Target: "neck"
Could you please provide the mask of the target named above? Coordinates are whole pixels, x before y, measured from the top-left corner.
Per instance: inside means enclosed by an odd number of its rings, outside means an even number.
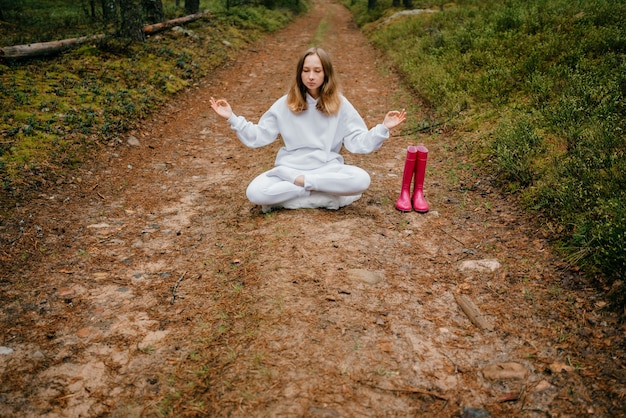
[[[307,89],[308,94],[315,99],[318,99],[319,97],[319,89],[313,90]]]

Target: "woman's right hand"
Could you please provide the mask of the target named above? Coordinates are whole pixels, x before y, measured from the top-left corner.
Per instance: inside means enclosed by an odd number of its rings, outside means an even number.
[[[228,119],[232,116],[233,112],[231,107],[227,101],[222,99],[216,100],[211,96],[210,102],[212,109],[220,116],[226,119]]]

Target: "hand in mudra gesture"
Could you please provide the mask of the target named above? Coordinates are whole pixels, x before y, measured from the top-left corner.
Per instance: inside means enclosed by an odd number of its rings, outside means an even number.
[[[388,129],[392,129],[400,124],[404,121],[406,117],[406,113],[404,109],[401,111],[391,111],[387,113],[384,119],[383,123]]]
[[[220,116],[226,119],[230,118],[233,112],[231,107],[227,101],[222,99],[216,100],[211,96],[210,102],[212,109]]]

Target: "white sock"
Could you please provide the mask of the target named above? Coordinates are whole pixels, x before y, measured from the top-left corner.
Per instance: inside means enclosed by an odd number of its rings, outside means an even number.
[[[295,169],[283,166],[276,166],[271,170],[267,172],[268,176],[278,177],[285,181],[292,183],[294,183],[296,178],[301,174]]]

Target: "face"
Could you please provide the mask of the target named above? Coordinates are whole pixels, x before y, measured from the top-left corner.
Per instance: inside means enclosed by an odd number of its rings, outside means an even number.
[[[320,88],[324,81],[324,71],[319,55],[313,54],[305,58],[301,76],[303,84],[306,86],[308,92],[312,97],[316,98],[319,96]]]

